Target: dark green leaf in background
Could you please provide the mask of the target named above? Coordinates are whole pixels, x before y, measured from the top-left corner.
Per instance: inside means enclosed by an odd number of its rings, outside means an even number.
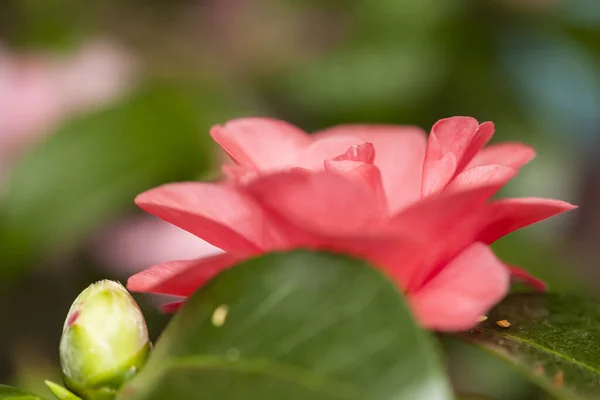
[[[476,394],[458,394],[457,396],[457,400],[492,400],[488,397]]]
[[[492,245],[493,250],[504,262],[521,267],[536,277],[547,283],[552,292],[575,292],[593,295],[591,288],[591,282],[586,282],[580,275],[580,271],[572,268],[565,268],[569,261],[565,255],[561,253],[559,246],[551,247],[548,243],[538,239],[532,234],[522,231],[503,237]]]
[[[43,398],[31,393],[24,390],[4,385],[0,385],[0,400],[44,400]]]
[[[519,99],[525,107],[529,107],[532,115],[539,115],[538,120],[545,122],[547,127],[558,125],[563,129],[571,131],[573,135],[587,143],[594,138],[585,136],[596,135],[596,130],[591,128],[597,125],[599,120],[597,111],[600,106],[600,83],[597,75],[598,63],[589,49],[564,34],[556,34],[546,31],[542,34],[535,31],[519,30],[512,31],[503,33],[501,40],[501,57],[510,78],[510,83],[520,95]]]
[[[120,400],[199,399],[247,400],[256,399],[299,399],[440,400],[452,398],[430,335],[417,327],[406,305],[393,284],[375,269],[358,260],[343,256],[303,251],[278,253],[247,261],[236,267],[225,271],[191,297],[164,332],[144,369],[120,394]]]
[[[417,41],[399,41],[396,37],[392,40],[371,43],[367,46],[360,45],[330,53],[325,57],[293,70],[279,80],[271,83],[295,107],[305,110],[309,110],[311,115],[321,116],[332,112],[326,105],[336,104],[337,119],[346,114],[355,120],[373,118],[373,114],[392,108],[397,112],[404,106],[413,106],[415,102],[420,102],[429,94],[437,89],[443,73],[443,65],[438,61],[439,53],[433,43]]]
[[[10,273],[40,257],[75,248],[90,230],[132,205],[134,197],[142,191],[168,181],[191,179],[206,171],[211,163],[208,129],[210,125],[222,121],[225,107],[213,96],[206,92],[200,96],[192,90],[160,84],[153,84],[137,91],[122,103],[111,108],[80,118],[65,126],[23,157],[16,166],[6,185],[0,208],[0,273]]]
[[[558,398],[567,400],[600,398],[600,303],[565,294],[515,294],[508,297],[488,314],[488,320],[477,326],[472,332],[461,336],[465,340],[474,343],[507,360],[541,386]],[[512,325],[508,328],[501,328],[495,323],[500,320],[508,320]]]

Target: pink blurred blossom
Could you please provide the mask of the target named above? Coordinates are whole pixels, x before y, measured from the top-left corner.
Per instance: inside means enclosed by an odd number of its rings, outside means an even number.
[[[130,86],[134,67],[133,59],[126,51],[104,40],[94,40],[85,44],[73,53],[62,55],[38,52],[17,54],[0,45],[0,174],[23,151],[45,135],[51,133],[55,127],[68,117],[102,106],[117,99]]]
[[[170,261],[174,259],[191,259],[222,254],[222,250],[186,231],[153,216],[145,216],[126,218],[114,222],[97,231],[90,241],[90,252],[94,260],[120,280],[154,265]],[[182,299],[177,296],[162,295],[164,296],[148,296],[148,301],[156,307],[160,307]]]
[[[126,276],[144,269],[151,265],[181,258],[187,259],[218,254],[223,251],[192,234],[160,219],[152,216],[142,216],[118,221],[99,231],[92,241],[93,251],[96,260],[119,275]]]

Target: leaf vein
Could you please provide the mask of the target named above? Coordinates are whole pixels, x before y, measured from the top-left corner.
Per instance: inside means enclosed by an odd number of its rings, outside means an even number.
[[[521,342],[547,353],[579,366],[592,372],[600,376],[600,370],[597,369],[585,363],[564,355],[556,351],[543,346],[536,343],[520,337],[514,336],[510,334],[503,334],[505,333],[499,335],[501,336],[518,342]],[[498,334],[498,332],[493,330],[485,329],[487,331],[493,333]]]

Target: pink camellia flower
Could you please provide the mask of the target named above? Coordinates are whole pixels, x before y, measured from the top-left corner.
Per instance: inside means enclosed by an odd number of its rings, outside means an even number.
[[[486,146],[494,131],[492,122],[480,124],[472,118],[456,117],[437,121],[428,138],[422,130],[412,127],[376,126],[338,126],[311,136],[285,122],[267,119],[240,119],[212,129],[212,135],[236,164],[224,166],[228,180],[217,183],[192,182],[168,184],[140,194],[135,201],[143,209],[203,239],[221,249],[224,253],[187,261],[173,261],[158,265],[132,276],[128,283],[129,290],[187,297],[221,271],[244,259],[270,251],[304,248],[347,253],[367,260],[387,274],[405,294],[418,321],[427,328],[450,331],[468,329],[491,307],[505,296],[509,288],[511,269],[496,258],[488,245],[512,231],[574,208],[571,204],[555,200],[534,198],[490,200],[493,195],[516,174],[518,169],[533,158],[535,152],[526,145],[514,143]],[[527,277],[523,271],[514,269],[522,277]]]

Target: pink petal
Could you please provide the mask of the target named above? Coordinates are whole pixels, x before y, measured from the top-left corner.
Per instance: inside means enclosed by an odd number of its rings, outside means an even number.
[[[489,206],[488,200],[499,188],[500,184],[481,186],[471,189],[454,193],[434,196],[427,198],[390,218],[386,230],[393,232],[404,232],[413,237],[418,237],[428,241],[435,235],[447,235],[450,229],[456,237],[454,227],[459,222],[476,218],[478,227],[482,216]]]
[[[291,160],[294,166],[296,166],[315,171],[319,171],[323,170],[323,165],[324,161],[346,156],[350,154],[356,149],[358,157],[369,157],[369,148],[363,140],[355,136],[337,136],[335,137],[326,137],[320,138],[316,137],[313,143],[300,152],[294,160]]]
[[[570,204],[561,201],[540,199],[509,199],[491,203],[486,202],[490,195],[496,191],[498,186],[489,186],[449,195],[436,196],[419,203],[405,212],[394,217],[391,221],[391,227],[398,235],[411,238],[420,243],[429,243],[428,249],[412,256],[410,260],[406,259],[400,270],[408,292],[417,291],[437,275],[444,263],[453,258],[468,245],[473,242],[478,241],[488,244],[509,232],[573,208]]]
[[[125,219],[98,232],[92,243],[92,255],[106,267],[113,269],[116,273],[130,275],[140,271],[152,265],[178,259],[192,259],[222,253],[221,250],[200,239],[196,236],[162,220],[147,215],[137,218]]]
[[[479,233],[487,199],[496,191],[497,187],[482,187],[473,190],[442,196],[433,196],[412,206],[389,219],[387,225],[373,231],[366,229],[351,238],[338,238],[321,243],[322,247],[348,253],[368,260],[379,267],[405,291],[416,291],[429,279],[437,274],[442,266],[470,245]]]
[[[471,141],[468,145],[463,154],[460,162],[457,167],[457,172],[464,170],[467,166],[472,160],[484,147],[494,135],[494,124],[488,121],[483,123],[479,126],[477,131]]]
[[[333,161],[354,161],[369,164],[373,164],[375,159],[375,148],[372,143],[364,143],[359,145],[354,145],[343,154],[334,158]]]
[[[526,271],[522,269],[512,266],[507,266],[513,278],[524,282],[530,287],[535,290],[539,292],[546,292],[548,288],[546,283],[542,280],[531,275]]]
[[[490,145],[483,148],[470,162],[468,168],[485,165],[496,164],[516,169],[520,168],[532,160],[536,154],[533,148],[524,144],[516,142],[507,142],[499,144]]]
[[[152,267],[130,277],[127,283],[128,290],[135,292],[173,295],[176,296],[189,296],[198,288],[215,276],[221,271],[234,265],[241,258],[226,253],[217,255],[193,260],[183,261],[174,261],[161,264]]]
[[[468,117],[453,117],[438,121],[432,128],[429,138],[424,162],[422,195],[427,196],[443,189],[454,176],[465,168],[471,160],[493,135],[493,124],[487,122],[480,126],[475,119]]]
[[[365,232],[364,234],[345,238],[322,238],[317,249],[324,249],[349,254],[367,260],[379,268],[397,285],[400,290],[406,290],[415,271],[421,264],[422,255],[428,251],[430,246],[411,237],[398,234],[392,235],[386,235],[379,232],[372,234]]]
[[[310,174],[293,170],[261,177],[249,184],[247,189],[263,207],[304,230],[312,233],[326,235],[352,235],[367,229],[372,229],[380,221],[382,216],[379,209],[376,194],[364,185],[347,178],[340,174],[326,171]]]
[[[211,130],[211,137],[229,154],[231,158],[243,167],[254,168],[261,170],[275,170],[289,165],[296,155],[300,151],[311,143],[311,139],[305,132],[294,126],[283,121],[267,118],[244,118],[230,121],[222,126],[214,126]]]
[[[426,144],[426,136],[424,131],[418,127],[408,126],[374,125],[341,125],[316,133],[317,137],[326,136],[355,136],[373,144],[375,148],[375,164],[381,172],[383,185],[390,209],[396,211],[417,201],[421,195],[421,183]]]
[[[379,208],[381,212],[387,214],[388,210],[387,200],[383,188],[381,175],[379,169],[374,165],[356,161],[350,161],[346,160],[342,161],[337,161],[329,160],[325,162],[325,170],[342,174],[346,177],[369,188],[375,195]]]
[[[246,182],[255,177],[260,173],[252,168],[246,168],[236,164],[225,164],[220,167],[225,177],[225,179],[234,183],[241,183]]]
[[[517,198],[513,199],[504,199],[496,201],[488,205],[487,208],[483,228],[478,237],[479,241],[489,244],[514,231],[543,220],[576,208],[577,207],[566,202],[552,199],[528,198]]]
[[[160,309],[161,309],[162,312],[169,314],[177,312],[185,302],[184,301],[181,301],[177,302],[173,302],[161,305]]]
[[[265,215],[262,209],[244,192],[240,189],[226,185],[196,182],[167,184],[140,194],[136,199],[136,204],[146,211],[191,233],[219,248],[228,252],[254,253],[265,247],[271,246],[283,239],[278,229]]]
[[[517,174],[517,170],[507,167],[499,165],[483,165],[464,170],[453,179],[450,182],[444,189],[444,193],[451,193],[475,188],[479,186],[496,185],[499,189]]]
[[[509,288],[510,276],[509,272],[502,262],[498,260],[489,247],[479,243],[474,243],[448,264],[444,268],[437,276],[417,292],[410,295],[409,300],[417,319],[426,328],[443,331],[462,331],[473,327],[477,322],[478,317],[482,316],[492,307],[505,296]]]

